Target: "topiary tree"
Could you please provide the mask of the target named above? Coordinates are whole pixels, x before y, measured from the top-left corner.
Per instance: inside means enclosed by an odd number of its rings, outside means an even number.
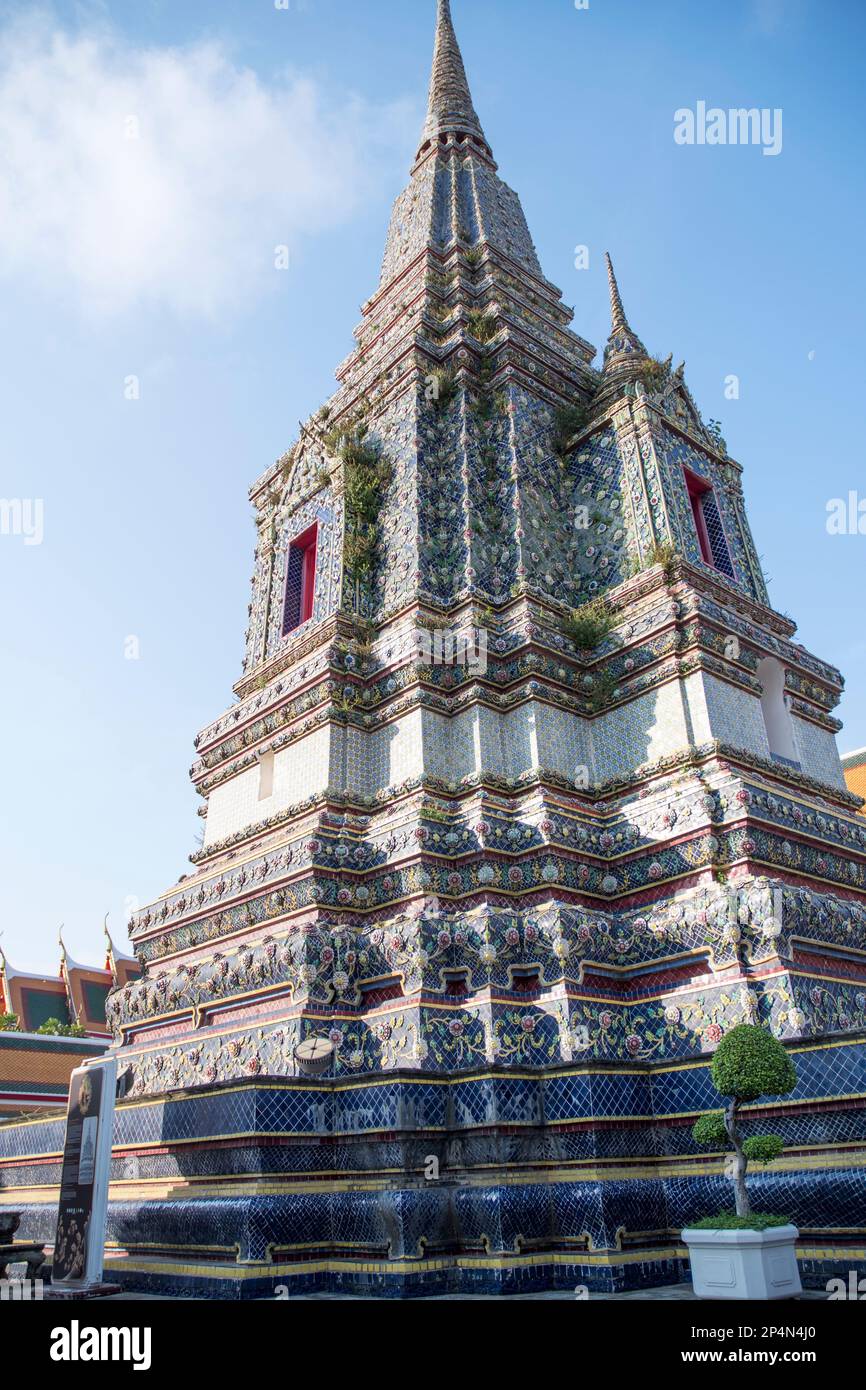
[[[788,1054],[777,1039],[765,1029],[754,1025],[739,1025],[726,1034],[714,1054],[711,1071],[713,1081],[720,1094],[728,1100],[725,1110],[701,1115],[694,1125],[692,1132],[694,1140],[702,1146],[724,1145],[729,1142],[734,1151],[733,1179],[735,1190],[737,1216],[746,1218],[752,1214],[745,1180],[749,1161],[767,1164],[783,1153],[783,1141],[776,1135],[758,1136],[743,1140],[739,1124],[741,1105],[767,1095],[787,1095],[794,1089],[797,1079],[796,1070]]]

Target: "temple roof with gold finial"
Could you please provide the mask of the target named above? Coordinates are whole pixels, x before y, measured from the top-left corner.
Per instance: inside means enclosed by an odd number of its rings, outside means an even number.
[[[104,964],[100,966],[83,964],[71,959],[63,939],[62,926],[59,932],[60,966],[58,974],[19,971],[11,963],[0,948],[0,1012],[16,1015],[19,1032],[35,1033],[48,1021],[54,1019],[64,1026],[79,1025],[88,1037],[105,1038],[110,1035],[105,1020],[105,1003],[110,991],[140,977],[141,970],[137,960],[116,951],[106,926],[107,949]]]

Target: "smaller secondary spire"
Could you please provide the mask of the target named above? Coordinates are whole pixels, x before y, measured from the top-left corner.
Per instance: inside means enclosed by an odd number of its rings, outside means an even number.
[[[628,331],[629,327],[625,313],[610,253],[605,253],[610,291],[612,327],[614,331]]]
[[[429,92],[427,117],[421,139],[421,146],[445,133],[458,132],[477,136],[486,143],[480,122],[474,108],[463,61],[453,24],[449,0],[438,0],[437,19],[433,64]]]
[[[630,384],[640,380],[648,357],[647,349],[631,327],[626,316],[611,257],[606,252],[606,260],[610,293],[612,326],[610,336],[605,350],[601,386],[596,402],[597,406],[606,405],[630,388]]]
[[[619,362],[636,354],[646,359],[647,350],[638,336],[631,327],[626,316],[610,253],[605,252],[610,290],[612,329],[605,355],[606,365],[611,358]]]

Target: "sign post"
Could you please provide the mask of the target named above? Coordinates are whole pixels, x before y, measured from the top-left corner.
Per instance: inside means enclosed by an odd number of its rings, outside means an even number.
[[[57,1225],[50,1290],[45,1290],[46,1296],[80,1298],[111,1291],[103,1282],[104,1245],[112,1145],[114,1107],[117,1081],[117,1063],[114,1057],[104,1057],[74,1070],[71,1076]]]

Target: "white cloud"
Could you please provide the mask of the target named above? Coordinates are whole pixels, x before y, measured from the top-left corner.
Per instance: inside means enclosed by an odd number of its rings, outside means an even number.
[[[274,247],[289,246],[348,219],[405,145],[406,107],[374,107],[348,92],[333,100],[318,82],[292,72],[267,85],[250,69],[237,66],[224,46],[211,41],[184,48],[133,47],[105,28],[72,35],[45,17],[0,29],[0,274],[33,283],[46,292],[68,294],[89,313],[114,314],[141,307],[166,307],[179,314],[212,316],[239,308],[274,280]]]

